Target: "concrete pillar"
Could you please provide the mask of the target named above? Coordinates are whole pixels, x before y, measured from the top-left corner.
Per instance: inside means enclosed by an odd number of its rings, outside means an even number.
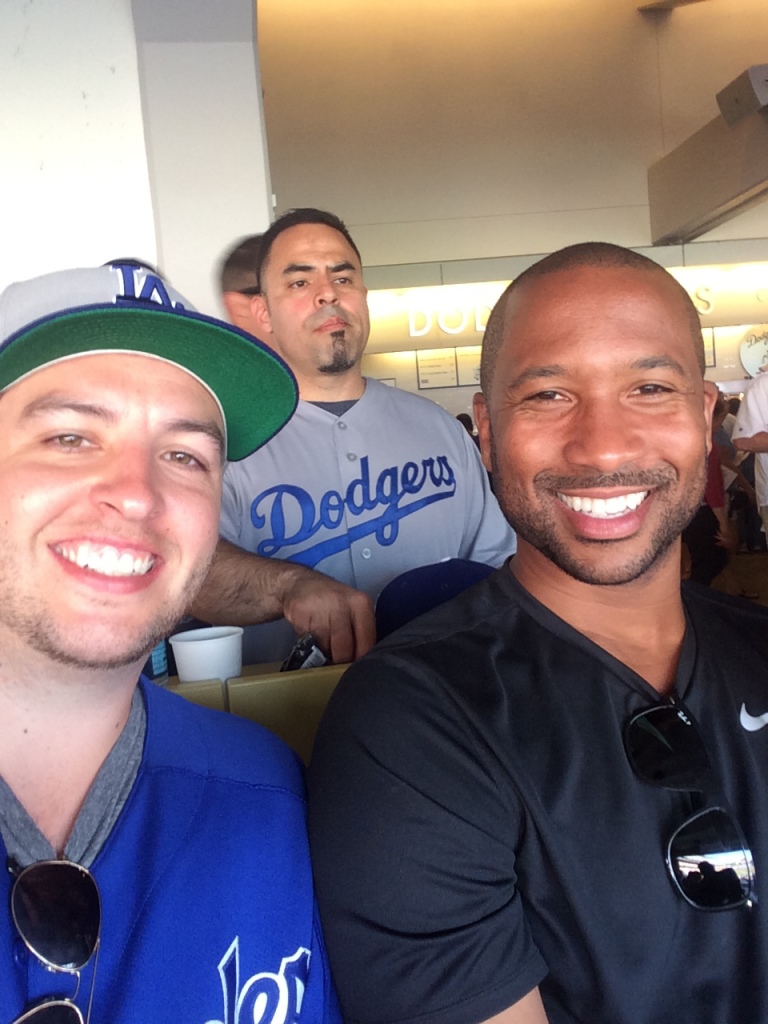
[[[0,5],[0,285],[58,268],[99,263],[115,256],[135,255],[159,264],[176,286],[204,311],[219,311],[211,270],[220,253],[236,236],[264,229],[271,218],[271,200],[255,39],[255,5],[246,0],[80,0],[21,0]]]
[[[177,287],[204,311],[221,313],[212,276],[213,266],[224,248],[241,235],[264,230],[271,218],[271,197],[255,36],[255,2],[244,0],[133,0],[150,178],[160,265]]]
[[[57,269],[100,263],[114,256],[137,253],[152,261],[157,257],[143,129],[136,46],[130,0],[76,0],[70,4],[54,0],[0,4],[0,285]]]

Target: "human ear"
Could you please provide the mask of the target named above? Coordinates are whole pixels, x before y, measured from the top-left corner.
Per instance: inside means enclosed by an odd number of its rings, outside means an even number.
[[[473,402],[473,410],[475,423],[477,428],[481,454],[484,466],[488,472],[492,472],[491,447],[491,430],[489,413],[485,396],[481,391],[474,395]]]
[[[267,303],[262,295],[255,295],[251,300],[251,313],[261,329],[266,333],[272,333],[272,330]]]

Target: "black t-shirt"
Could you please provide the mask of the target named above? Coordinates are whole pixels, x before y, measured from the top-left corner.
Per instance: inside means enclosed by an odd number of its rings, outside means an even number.
[[[640,782],[627,761],[621,732],[630,715],[660,698],[645,681],[539,604],[503,569],[463,595],[396,633],[348,671],[334,695],[316,741],[310,773],[310,830],[320,905],[331,964],[347,1020],[366,1023],[473,1024],[501,1012],[538,984],[551,1024],[757,1024],[768,1021],[768,905],[717,912],[696,910],[674,889],[665,865],[666,842],[696,807],[693,796]],[[692,586],[683,589],[688,625],[675,690],[696,718],[723,791],[753,851],[758,894],[768,887],[768,728],[747,732],[739,722],[742,704],[753,717],[768,712],[768,611]]]

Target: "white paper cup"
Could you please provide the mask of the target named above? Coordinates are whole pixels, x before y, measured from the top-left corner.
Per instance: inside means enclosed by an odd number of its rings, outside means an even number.
[[[242,646],[243,628],[234,626],[211,626],[177,633],[169,638],[172,647],[180,682],[190,682],[211,679],[219,679],[223,681],[240,675],[242,667]]]

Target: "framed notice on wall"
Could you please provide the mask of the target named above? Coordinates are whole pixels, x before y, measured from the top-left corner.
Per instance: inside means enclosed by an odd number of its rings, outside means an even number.
[[[458,383],[456,352],[455,348],[416,351],[418,389],[427,389],[451,387],[456,387]]]
[[[458,385],[463,386],[480,386],[480,370],[481,346],[465,346],[456,348],[456,357],[458,373]]]

